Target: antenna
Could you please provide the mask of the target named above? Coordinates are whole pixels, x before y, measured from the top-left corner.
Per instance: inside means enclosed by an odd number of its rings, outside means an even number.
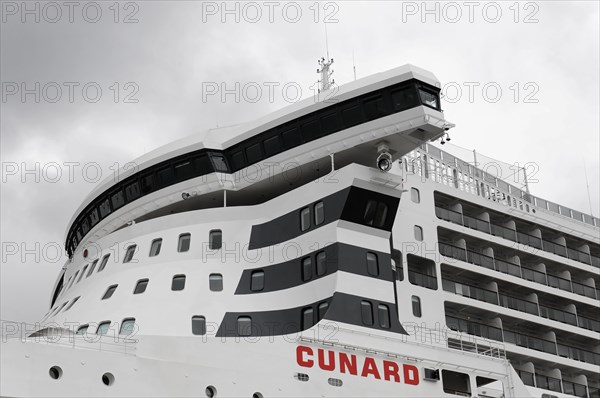
[[[356,80],[356,68],[355,63],[354,50],[352,54],[353,58],[353,68],[354,76],[354,80]]]
[[[593,209],[590,192],[589,184],[585,159],[583,159],[584,169],[584,173],[586,181],[586,185],[587,189],[588,199],[590,210],[590,214],[593,218],[594,217],[593,213]]]
[[[325,30],[326,48],[326,55],[328,60],[330,59],[329,55],[328,42],[327,25],[325,22],[324,27],[325,25]]]
[[[321,84],[318,91],[319,93],[329,90],[335,82],[333,79],[329,80],[334,71],[332,69],[330,72],[330,68],[334,61],[334,59],[329,57],[328,41],[327,29],[327,25],[325,25],[326,52],[327,58],[326,60],[324,57],[318,60],[319,67],[317,71],[321,76],[320,80],[317,82]]]

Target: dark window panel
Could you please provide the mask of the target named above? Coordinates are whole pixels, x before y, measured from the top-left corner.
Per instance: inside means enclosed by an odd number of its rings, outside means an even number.
[[[272,156],[281,152],[282,148],[280,139],[279,135],[275,135],[275,136],[269,138],[265,140],[264,139],[264,143],[265,151],[267,156]]]
[[[125,198],[123,192],[119,190],[111,196],[112,209],[116,210],[123,206],[125,203]]]
[[[319,225],[323,223],[325,218],[324,213],[324,206],[323,202],[319,202],[314,205],[314,209],[315,225]]]
[[[261,271],[253,271],[251,275],[251,291],[262,291],[264,288],[264,271],[260,270]]]
[[[413,86],[409,86],[398,90],[392,91],[392,105],[395,112],[397,112],[412,108],[419,105],[419,100],[417,96],[416,90]]]
[[[125,191],[125,195],[128,203],[140,197],[141,194],[138,182],[134,182],[126,186]]]
[[[209,233],[209,248],[213,250],[217,250],[222,248],[222,231],[220,230],[211,230]]]
[[[305,231],[309,229],[311,224],[310,218],[310,208],[305,208],[301,210],[300,217],[300,221],[301,231]]]
[[[245,161],[243,152],[241,150],[232,154],[231,158],[234,170],[238,170],[243,168],[247,166]]]
[[[156,184],[158,189],[171,185],[174,181],[174,178],[172,168],[169,166],[166,167],[161,169],[157,171],[156,176]]]
[[[180,162],[174,165],[175,181],[178,182],[184,181],[194,177],[194,169],[193,165],[191,161],[187,160],[187,161]]]
[[[323,319],[328,309],[329,304],[326,302],[322,302],[324,303],[320,303],[318,307],[318,318],[319,320]]]
[[[367,120],[373,120],[379,118],[388,114],[382,95],[381,95],[365,100],[363,104]]]
[[[222,154],[214,153],[210,153],[210,159],[212,163],[213,167],[216,172],[229,172],[229,169],[225,158]]]
[[[150,250],[149,257],[153,257],[158,255],[160,252],[162,244],[162,240],[160,237],[159,239],[155,239],[152,241]]]
[[[154,179],[152,174],[147,174],[149,175],[142,176],[140,180],[140,189],[143,195],[145,195],[151,193],[154,189]]]
[[[344,128],[348,128],[362,123],[364,122],[364,117],[362,112],[362,108],[357,104],[346,109],[342,110],[342,117]]]
[[[119,285],[111,285],[106,291],[102,298],[102,300],[105,300],[110,298],[114,293],[118,286]]]
[[[297,128],[293,128],[283,132],[282,135],[283,142],[285,149],[287,149],[295,147],[302,144],[302,139],[300,133]]]
[[[143,279],[138,281],[135,287],[133,294],[140,294],[145,292],[148,284],[149,283],[149,279]]]
[[[383,304],[379,304],[378,307],[378,314],[379,326],[383,328],[389,329],[390,327],[390,318],[389,309],[387,305]]]
[[[205,335],[206,333],[206,318],[203,316],[193,316],[192,319],[192,331],[193,335]]]
[[[223,289],[223,278],[222,274],[210,274],[209,277],[209,287],[211,291],[222,291]]]
[[[327,262],[326,253],[324,252],[318,252],[316,256],[316,272],[317,276],[321,276],[326,274],[327,272]]]
[[[302,280],[306,282],[307,281],[309,281],[312,277],[312,262],[310,257],[307,257],[302,260]]]
[[[261,147],[259,143],[247,147],[246,150],[246,154],[249,164],[251,164],[255,163],[259,161],[263,158],[263,152]]]
[[[306,330],[314,325],[314,312],[313,308],[308,307],[310,308],[307,308],[303,309],[302,314],[302,330]]]
[[[90,211],[89,216],[91,223],[91,225],[92,227],[96,225],[100,220],[100,219],[97,208],[94,208]]]
[[[250,317],[246,316],[239,316],[237,322],[237,331],[239,336],[251,336],[252,334],[252,321]]]
[[[174,291],[180,291],[184,289],[185,288],[186,276],[184,275],[176,275],[173,277],[171,290]]]
[[[302,124],[301,129],[302,136],[305,142],[308,142],[319,138],[322,136],[320,126],[317,118],[309,121]]]
[[[211,162],[206,154],[202,154],[194,157],[192,161],[196,175],[203,175],[211,173],[214,171]]]
[[[368,274],[373,276],[377,276],[379,275],[379,271],[378,260],[377,256],[375,253],[367,252],[366,256],[367,270]]]
[[[363,324],[368,326],[373,325],[373,310],[371,302],[362,300],[364,301],[361,301],[361,315]]]
[[[105,199],[100,203],[99,208],[101,218],[104,218],[111,213],[111,211],[110,204],[108,199]]]
[[[189,250],[191,241],[191,234],[187,233],[180,235],[178,241],[178,252],[186,252]]]
[[[321,126],[323,134],[325,135],[339,131],[343,129],[340,117],[337,111],[323,116],[322,115],[321,122]]]

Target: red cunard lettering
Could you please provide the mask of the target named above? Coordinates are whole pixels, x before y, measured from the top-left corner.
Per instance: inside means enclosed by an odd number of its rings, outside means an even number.
[[[313,350],[309,347],[302,346],[298,346],[296,350],[297,364],[303,367],[309,367],[309,368],[313,366],[314,362],[312,359],[304,359],[304,354],[307,354],[307,356],[312,356],[313,354]]]

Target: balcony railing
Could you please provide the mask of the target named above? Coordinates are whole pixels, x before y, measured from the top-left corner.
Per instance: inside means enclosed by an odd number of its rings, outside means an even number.
[[[557,355],[557,347],[556,343],[552,341],[539,338],[507,330],[504,330],[504,342],[515,344],[515,345],[535,350],[552,354]]]
[[[552,275],[503,260],[451,245],[447,243],[439,242],[439,250],[442,255],[494,270],[548,286],[553,287],[580,295],[595,299],[600,299],[600,290],[567,279]]]
[[[498,303],[498,293],[493,291],[470,285],[453,281],[446,279],[442,279],[442,285],[444,290],[453,293],[467,297],[497,305]]]
[[[433,276],[410,269],[408,271],[408,278],[410,283],[414,285],[421,286],[433,290],[437,290],[437,277]]]
[[[537,303],[514,297],[503,294],[500,294],[499,297],[500,305],[504,307],[522,312],[525,312],[530,314],[539,316],[539,311]]]
[[[593,265],[600,268],[600,258],[573,248],[569,248],[565,246],[528,234],[472,217],[449,209],[436,206],[435,211],[438,218],[482,232],[496,236],[515,242],[526,245],[586,264]]]
[[[556,392],[562,392],[561,380],[556,378],[535,374],[536,387],[539,388],[548,390]]]

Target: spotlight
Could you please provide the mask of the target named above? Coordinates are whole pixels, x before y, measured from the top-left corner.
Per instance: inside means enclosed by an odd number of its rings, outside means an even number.
[[[450,136],[448,135],[450,134],[446,134],[446,141],[450,142],[451,140]]]
[[[190,196],[190,194],[186,192],[183,192],[182,195],[181,194],[183,200],[185,200],[189,198]]]
[[[392,155],[390,154],[388,145],[384,142],[382,142],[377,145],[378,152],[378,156],[376,162],[378,168],[383,172],[387,172],[392,169],[393,162]]]
[[[441,145],[444,145],[446,142],[443,137],[441,140]]]

